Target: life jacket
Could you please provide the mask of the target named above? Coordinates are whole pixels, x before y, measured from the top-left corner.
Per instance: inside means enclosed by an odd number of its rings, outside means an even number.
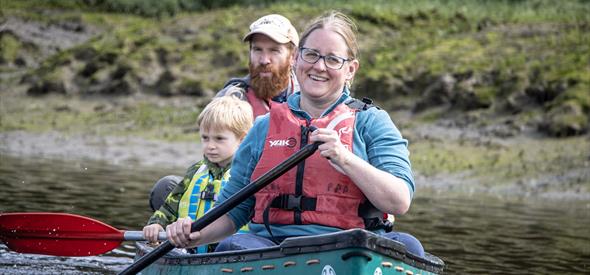
[[[239,88],[228,93],[241,99],[245,99],[249,102],[253,110],[253,117],[254,119],[259,116],[268,113],[272,105],[271,102],[278,102],[281,103],[285,101],[290,94],[292,94],[295,88],[298,84],[294,79],[294,75],[292,75],[290,79],[289,86],[282,92],[278,95],[273,98],[270,102],[264,99],[258,98],[249,83],[249,79],[240,78],[236,78],[232,79],[225,84],[224,89],[226,89],[231,86]]]
[[[230,170],[228,169],[223,175],[221,179],[214,179],[207,168],[207,165],[202,164],[192,178],[187,189],[181,198],[178,207],[178,218],[190,217],[194,221],[201,217],[213,207],[221,190],[230,178]],[[195,252],[199,254],[213,251],[209,245],[204,245],[195,248]],[[243,233],[248,231],[247,224],[239,230],[239,233]]]
[[[255,93],[251,87],[248,87],[247,92],[246,90],[245,95],[252,108],[254,117],[255,118],[261,115],[268,113],[270,109],[270,105],[269,104],[266,100],[256,97]]]
[[[383,225],[383,214],[374,207],[349,177],[337,171],[318,151],[314,154],[261,190],[255,195],[256,201],[252,222],[260,224],[264,223],[272,236],[268,224],[317,224],[345,229],[356,228],[376,229],[378,224]],[[358,112],[373,106],[357,99],[352,99],[338,106],[326,116],[308,121],[293,114],[286,103],[273,105],[270,111],[270,123],[268,133],[265,141],[264,150],[252,174],[251,179],[256,179],[307,144],[311,125],[320,128],[331,128],[337,131],[341,141],[348,150],[353,151],[353,135],[356,116]]]

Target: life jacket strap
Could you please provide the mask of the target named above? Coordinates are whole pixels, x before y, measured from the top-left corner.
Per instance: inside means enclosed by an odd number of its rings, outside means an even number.
[[[285,210],[291,210],[300,212],[305,211],[312,211],[316,209],[316,205],[317,199],[302,196],[298,196],[291,194],[281,194],[274,198],[271,202],[265,209],[263,213],[263,220],[265,227],[269,233],[271,239],[275,244],[279,244],[279,242],[274,236],[270,228],[269,223],[269,214],[270,208],[277,208]]]
[[[382,109],[380,107],[374,104],[372,99],[365,97],[364,97],[360,100],[355,98],[351,98],[349,99],[345,102],[344,103],[352,109],[355,109],[360,111],[364,111],[374,107],[378,109]]]
[[[316,209],[316,205],[317,199],[303,196],[298,196],[291,194],[281,194],[273,199],[270,204],[270,207],[282,209],[287,210],[309,211],[313,211]]]

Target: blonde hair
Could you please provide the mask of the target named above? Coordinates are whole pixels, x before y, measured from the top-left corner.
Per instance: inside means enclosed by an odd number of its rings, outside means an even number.
[[[197,123],[200,129],[226,129],[232,132],[239,138],[243,138],[252,126],[253,120],[253,111],[250,104],[233,96],[229,95],[215,98],[206,106],[198,116]]]
[[[310,34],[315,30],[320,29],[328,29],[333,31],[340,35],[344,40],[348,49],[348,59],[358,59],[359,49],[356,35],[358,30],[358,29],[354,21],[343,13],[336,11],[330,11],[313,20],[307,27],[303,33],[300,40],[299,47],[303,47]]]

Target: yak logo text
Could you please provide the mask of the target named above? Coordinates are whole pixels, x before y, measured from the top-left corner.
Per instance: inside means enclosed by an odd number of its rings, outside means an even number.
[[[292,148],[296,146],[297,142],[295,138],[292,137],[284,140],[269,140],[270,147],[287,147]]]

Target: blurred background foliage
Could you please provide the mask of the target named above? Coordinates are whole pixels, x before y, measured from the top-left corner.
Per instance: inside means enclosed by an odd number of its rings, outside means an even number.
[[[38,97],[53,94],[86,98],[95,96],[110,97],[154,95],[165,98],[187,96],[194,99],[186,109],[196,113],[229,78],[247,75],[248,47],[240,41],[250,23],[260,16],[270,13],[280,13],[290,18],[299,31],[313,18],[333,8],[353,17],[359,25],[361,52],[361,68],[352,87],[356,97],[371,97],[389,112],[408,111],[413,118],[397,123],[406,128],[418,123],[448,120],[456,127],[473,126],[500,136],[513,136],[528,130],[555,137],[576,136],[589,132],[590,121],[590,0],[559,1],[541,0],[447,0],[387,1],[331,0],[327,1],[253,0],[240,1],[224,0],[78,0],[16,1],[0,0],[2,29],[0,33],[0,78],[3,91],[25,91],[25,95]],[[28,123],[5,116],[0,125],[1,129],[19,129]],[[17,104],[7,103],[2,112],[10,113]]]

